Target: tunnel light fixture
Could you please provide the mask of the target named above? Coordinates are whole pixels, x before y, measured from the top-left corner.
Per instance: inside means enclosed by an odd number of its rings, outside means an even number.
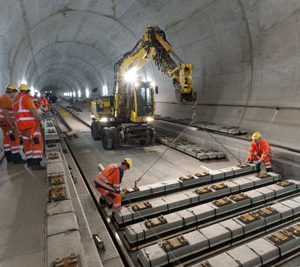
[[[85,91],[86,98],[89,98],[90,94],[90,92],[88,88],[86,88]]]
[[[73,97],[76,97],[76,93],[77,92],[73,91]]]
[[[151,80],[150,85],[153,89],[155,86],[156,85],[154,81],[152,81]]]
[[[136,67],[134,67],[130,69],[126,72],[125,71],[124,77],[125,81],[130,83],[134,83],[137,79],[137,71]]]
[[[78,97],[81,98],[81,90],[78,90]]]
[[[24,78],[21,82],[21,84],[26,84],[27,86],[27,82]]]

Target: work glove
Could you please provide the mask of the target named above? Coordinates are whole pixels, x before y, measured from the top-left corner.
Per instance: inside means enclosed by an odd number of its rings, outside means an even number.
[[[257,170],[260,170],[261,162],[262,161],[257,161],[256,163],[255,161],[255,166]]]

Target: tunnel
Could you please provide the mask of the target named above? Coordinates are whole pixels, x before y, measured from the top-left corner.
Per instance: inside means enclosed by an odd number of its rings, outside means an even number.
[[[5,94],[7,85],[11,83],[28,85],[32,94],[44,95],[50,93],[63,101],[64,105],[55,107],[54,120],[63,141],[61,158],[73,183],[80,176],[90,177],[90,181],[82,182],[76,190],[69,184],[71,192],[67,199],[75,198],[74,211],[80,226],[81,240],[89,240],[80,251],[87,251],[89,246],[96,245],[87,256],[80,259],[82,266],[130,266],[133,261],[134,266],[162,266],[157,262],[150,263],[150,258],[161,253],[161,247],[153,248],[152,252],[143,247],[138,254],[139,263],[127,256],[124,247],[118,248],[120,242],[113,237],[119,231],[125,231],[125,240],[129,235],[128,225],[112,231],[99,209],[96,191],[89,188],[97,172],[98,164],[107,165],[129,155],[137,162],[137,169],[130,172],[129,188],[134,186],[134,179],[145,176],[144,186],[188,173],[226,168],[246,158],[252,133],[258,131],[270,142],[273,152],[274,164],[273,170],[284,178],[299,182],[300,166],[300,123],[298,119],[300,115],[300,63],[299,18],[300,2],[296,0],[283,1],[277,0],[168,0],[51,0],[0,0],[0,95]],[[193,101],[180,101],[176,95],[172,80],[151,61],[137,73],[142,80],[152,82],[159,88],[155,98],[155,120],[153,124],[157,134],[173,136],[176,140],[170,141],[173,148],[179,136],[191,142],[222,152],[230,163],[215,163],[208,165],[190,162],[186,151],[181,155],[170,155],[162,148],[136,152],[135,148],[126,147],[112,151],[106,151],[90,137],[90,107],[86,103],[115,93],[116,83],[114,69],[115,63],[137,44],[147,26],[157,26],[163,30],[176,55],[182,62],[192,64],[192,79]],[[42,266],[42,250],[48,239],[40,236],[51,215],[48,211],[45,218],[43,207],[35,204],[44,200],[48,191],[44,188],[35,196],[37,201],[19,204],[45,185],[26,169],[10,170],[3,159],[1,168],[2,184],[0,178],[0,199],[4,204],[11,196],[16,197],[7,203],[14,207],[10,214],[8,206],[0,204],[0,215],[11,214],[14,219],[0,223],[0,236],[4,237],[0,245],[0,266],[17,266],[24,260],[24,266]],[[11,241],[21,236],[25,229],[19,228],[15,234],[7,224],[16,225],[19,217],[34,216],[34,211],[23,214],[18,210],[35,209],[40,213],[38,226],[30,223],[30,218],[25,219],[28,231],[24,238],[35,235],[35,231],[39,231],[40,237],[23,244],[29,252],[24,256],[21,251],[23,247]],[[236,138],[202,128],[209,123],[213,125],[229,126],[247,130],[249,136]],[[94,203],[93,212],[99,214],[90,222],[85,218],[90,213],[85,214],[89,201]],[[15,181],[13,177],[26,176],[33,178],[23,191],[24,181]],[[189,122],[194,119],[203,123],[199,130]],[[85,189],[91,200],[82,201],[81,197]],[[97,250],[104,241],[106,252]],[[92,230],[95,220],[103,220],[100,224]],[[299,256],[290,266],[300,265]],[[84,122],[84,126],[77,126],[76,118]],[[57,234],[55,226],[51,226],[54,234],[49,234],[50,238]],[[55,266],[47,259],[43,266]],[[61,255],[58,251],[52,252],[48,255]],[[100,260],[92,259],[95,252]],[[157,197],[161,193],[153,194],[153,188],[151,197]],[[16,250],[18,256],[14,256],[11,250]],[[172,266],[181,262],[168,262]],[[85,117],[79,114],[88,111]],[[171,191],[176,195],[175,186]],[[39,171],[38,176],[46,176]],[[299,222],[294,213],[294,221]],[[64,244],[62,239],[56,244]],[[56,247],[48,242],[48,247]],[[165,165],[161,165],[163,156]],[[137,224],[140,218],[132,222]],[[196,265],[201,266],[218,266],[214,265]],[[0,135],[1,143],[4,135]],[[184,246],[182,239],[180,245]]]

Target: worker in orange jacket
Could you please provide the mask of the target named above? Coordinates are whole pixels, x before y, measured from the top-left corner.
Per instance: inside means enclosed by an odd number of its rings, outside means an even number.
[[[99,201],[100,205],[103,205],[112,203],[112,208],[115,209],[121,208],[122,194],[121,196],[120,184],[121,184],[124,172],[125,171],[132,168],[133,162],[131,158],[126,158],[119,164],[112,164],[108,166],[102,171],[98,173],[94,182],[94,186],[101,195]]]
[[[40,99],[40,102],[41,108],[45,113],[49,111],[49,103],[46,97],[42,96],[38,99]]]
[[[269,143],[266,139],[262,139],[260,132],[254,132],[252,136],[252,141],[250,145],[249,152],[247,159],[248,162],[252,162],[255,163],[257,170],[260,171],[261,169],[261,163],[263,163],[265,167],[267,172],[272,172],[271,156],[272,152]]]
[[[36,107],[33,101],[33,98],[29,95],[30,89],[26,84],[21,84],[19,87],[20,92],[17,96],[14,101],[13,107],[16,115],[17,121],[17,128],[21,133],[23,141],[24,150],[27,162],[28,167],[32,169],[43,169],[44,167],[40,164],[42,160],[43,156],[43,141],[40,130],[41,120]]]
[[[18,93],[17,86],[14,84],[9,84],[6,88],[6,93],[0,97],[0,126],[2,130],[3,134],[3,142],[5,155],[7,162],[22,163],[26,162],[22,158],[20,153],[21,149],[20,143],[19,136],[16,126],[16,119],[15,114],[13,110],[13,101]]]

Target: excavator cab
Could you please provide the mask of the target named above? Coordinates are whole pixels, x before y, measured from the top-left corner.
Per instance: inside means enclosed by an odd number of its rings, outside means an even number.
[[[130,117],[130,121],[138,123],[145,123],[153,121],[154,117],[154,89],[150,82],[138,82],[134,84],[134,89],[133,87],[134,93],[132,99],[131,112]]]

